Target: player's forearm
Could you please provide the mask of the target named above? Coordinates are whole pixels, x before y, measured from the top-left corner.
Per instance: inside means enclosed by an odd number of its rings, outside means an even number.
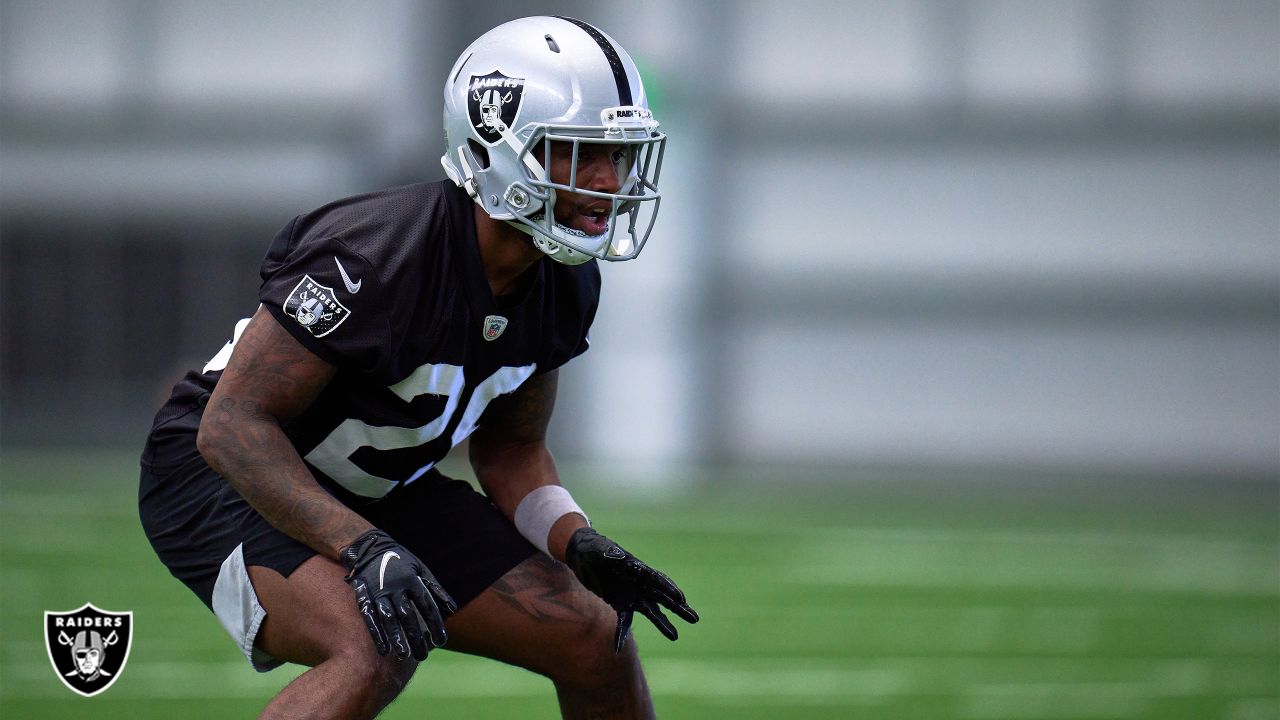
[[[538,487],[549,484],[559,484],[558,474],[553,457],[542,442],[515,445],[491,443],[484,438],[473,437],[473,444],[470,449],[472,467],[480,484],[490,499],[508,518],[512,518],[519,503],[529,492]]]
[[[471,460],[479,482],[494,504],[510,519],[515,522],[517,508],[530,493],[541,487],[560,484],[554,460],[548,449],[540,442],[494,447],[486,446],[482,438],[480,445],[472,445]],[[578,513],[569,513],[553,524],[547,537],[547,550],[551,556],[563,561],[565,545],[573,531],[588,524],[586,517]]]
[[[198,448],[210,466],[221,475],[266,519],[283,532],[332,559],[337,559],[340,551],[372,526],[369,522],[336,500],[315,481],[275,419],[257,412],[252,402],[223,397],[207,408],[197,439]]]

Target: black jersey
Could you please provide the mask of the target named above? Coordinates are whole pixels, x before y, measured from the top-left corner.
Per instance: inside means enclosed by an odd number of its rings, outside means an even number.
[[[400,187],[337,201],[294,219],[274,238],[262,266],[261,304],[303,345],[339,370],[308,410],[284,424],[284,430],[317,478],[347,502],[380,497],[396,486],[419,478],[476,428],[489,401],[512,391],[531,376],[556,368],[587,349],[587,334],[598,304],[600,277],[596,261],[571,267],[543,258],[530,270],[531,276],[516,296],[495,301],[485,277],[476,240],[472,199],[449,182],[437,182]],[[234,346],[236,337],[199,373],[193,372],[176,386],[163,417],[206,401]]]

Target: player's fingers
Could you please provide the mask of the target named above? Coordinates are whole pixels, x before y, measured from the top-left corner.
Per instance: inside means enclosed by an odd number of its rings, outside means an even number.
[[[664,574],[645,565],[645,583],[644,592],[648,599],[658,602],[684,620],[690,623],[696,623],[701,617],[688,605],[684,593]]]
[[[404,630],[400,623],[397,613],[389,598],[384,596],[377,599],[375,603],[376,612],[379,618],[379,624],[387,631],[389,650],[400,659],[406,659],[410,653]]]
[[[437,601],[437,605],[441,607],[451,614],[456,613],[458,608],[456,603],[448,592],[433,578],[428,578],[425,582],[427,588]]]
[[[428,592],[427,585],[420,581],[410,592],[413,600],[425,624],[427,633],[433,646],[442,647],[446,643],[448,638],[442,615],[432,593]],[[445,597],[451,601],[446,592]],[[436,586],[440,586],[432,582]]]
[[[360,607],[360,613],[373,640],[378,654],[384,656],[389,652],[389,648],[385,635],[378,623],[371,605],[365,604]]]
[[[389,649],[385,634],[379,625],[371,606],[367,605],[361,608],[361,615],[373,640],[378,654],[383,656],[388,655]]]
[[[419,619],[419,613],[414,604],[407,593],[401,593],[395,604],[400,623],[405,631],[411,654],[414,659],[421,661],[426,659],[428,650]]]
[[[633,613],[631,610],[618,611],[618,619],[614,641],[615,653],[621,652],[628,632],[632,623]]]
[[[699,614],[691,607],[686,603],[673,604],[664,600],[659,600],[663,606],[687,622],[692,624],[698,622],[700,618]]]
[[[649,602],[642,602],[638,604],[636,609],[649,619],[662,634],[670,640],[674,641],[678,639],[678,634],[677,630],[667,617],[663,614],[656,604]]]
[[[353,584],[353,589],[356,595],[357,608],[374,642],[377,652],[381,655],[386,655],[389,650],[385,635],[381,628],[375,613],[372,602],[368,594],[365,583],[358,581]]]

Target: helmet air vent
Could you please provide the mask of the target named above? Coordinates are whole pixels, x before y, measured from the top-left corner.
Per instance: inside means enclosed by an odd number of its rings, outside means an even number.
[[[554,39],[550,34],[545,34],[544,38],[550,50],[555,53],[559,53],[560,49],[558,45]]]

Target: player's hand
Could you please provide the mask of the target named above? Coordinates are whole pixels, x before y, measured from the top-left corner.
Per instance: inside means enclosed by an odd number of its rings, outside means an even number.
[[[565,561],[583,585],[606,601],[619,614],[614,643],[616,652],[621,651],[635,612],[639,612],[650,620],[664,636],[673,641],[678,637],[677,630],[658,607],[663,606],[689,623],[696,623],[700,617],[686,602],[684,594],[667,576],[650,567],[606,537],[587,526],[574,531],[566,547]]]
[[[424,660],[428,653],[427,636],[434,647],[444,646],[447,636],[440,607],[453,614],[457,609],[455,602],[420,560],[381,530],[370,530],[359,537],[340,553],[341,562],[348,571],[346,581],[354,590],[358,607],[380,655],[392,652],[402,660],[411,654],[417,660]]]

